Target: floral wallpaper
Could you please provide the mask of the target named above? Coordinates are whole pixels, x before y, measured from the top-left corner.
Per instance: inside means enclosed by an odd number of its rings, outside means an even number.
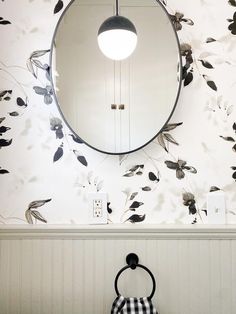
[[[207,223],[207,212],[206,201],[207,193],[215,193],[221,189],[226,195],[227,223],[236,223],[236,104],[235,100],[236,80],[236,0],[161,0],[168,11],[179,36],[183,61],[183,87],[177,107],[170,121],[154,141],[144,148],[132,154],[117,156],[106,155],[93,150],[84,144],[70,132],[62,120],[54,101],[49,76],[49,50],[54,29],[60,15],[69,1],[65,0],[23,0],[19,1],[1,0],[0,5],[0,35],[1,41],[0,64],[0,224],[75,224],[88,223],[88,196],[90,192],[107,192],[108,199],[107,210],[110,223],[156,223],[195,224]]]

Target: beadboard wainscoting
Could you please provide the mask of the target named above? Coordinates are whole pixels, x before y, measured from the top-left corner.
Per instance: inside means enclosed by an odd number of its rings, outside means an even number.
[[[134,252],[139,255],[140,263],[148,267],[156,277],[157,287],[154,302],[161,314],[236,314],[236,226],[211,227],[187,226],[183,227],[159,226],[151,226],[126,228],[118,225],[113,227],[105,226],[47,227],[3,226],[0,230],[0,314],[110,314],[111,304],[115,298],[114,285],[114,279],[117,273],[125,264],[125,258],[128,253]],[[152,288],[148,275],[143,270],[138,269],[134,271],[128,270],[120,277],[119,288],[124,295],[135,296],[148,295]]]

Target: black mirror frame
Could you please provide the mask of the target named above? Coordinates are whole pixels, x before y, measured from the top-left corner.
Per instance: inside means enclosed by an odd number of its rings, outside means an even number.
[[[69,9],[72,4],[78,0],[71,0],[62,13],[58,21],[53,34],[50,50],[49,64],[50,66],[50,73],[49,73],[54,99],[58,109],[64,122],[73,135],[78,138],[85,144],[91,148],[101,153],[112,155],[123,155],[132,153],[137,151],[143,148],[149,144],[162,132],[163,128],[167,125],[171,118],[176,108],[179,99],[180,93],[182,86],[182,59],[179,39],[175,28],[169,14],[167,10],[160,0],[155,0],[160,6],[168,18],[171,24],[173,31],[175,35],[178,51],[179,59],[179,65],[178,63],[179,71],[179,84],[177,92],[176,99],[171,112],[165,123],[155,136],[154,136],[147,142],[139,147],[134,149],[130,151],[117,153],[107,152],[99,149],[91,145],[85,141],[77,134],[73,130],[65,118],[63,113],[60,107],[59,100],[58,102],[53,82],[52,67],[52,61],[54,45],[56,35],[60,24],[64,16]]]

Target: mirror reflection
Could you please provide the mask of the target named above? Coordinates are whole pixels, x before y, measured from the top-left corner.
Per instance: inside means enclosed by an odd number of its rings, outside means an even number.
[[[103,22],[111,16],[116,14],[116,0],[74,0],[64,13],[59,23],[54,37],[51,57],[53,85],[60,110],[65,120],[74,133],[90,146],[102,152],[120,154],[136,150],[144,146],[154,138],[169,119],[174,109],[177,100],[180,87],[180,81],[178,72],[180,61],[178,41],[172,25],[165,11],[160,3],[155,0],[125,0],[119,1],[119,15],[123,16],[131,21],[135,27],[137,34],[137,42],[133,53],[127,58],[120,60],[112,60],[104,55],[98,45],[98,31]]]

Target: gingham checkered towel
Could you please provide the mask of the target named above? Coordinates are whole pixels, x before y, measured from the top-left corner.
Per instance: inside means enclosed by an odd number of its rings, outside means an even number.
[[[118,296],[113,303],[111,311],[111,314],[130,314],[128,313],[135,314],[158,314],[152,303],[152,301],[145,297],[141,298],[133,298],[135,297],[126,298],[122,296]]]

